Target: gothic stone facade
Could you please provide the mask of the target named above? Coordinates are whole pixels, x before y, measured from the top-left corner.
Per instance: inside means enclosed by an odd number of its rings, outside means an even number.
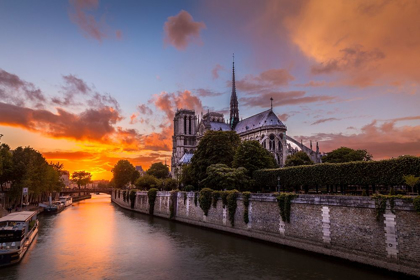
[[[202,116],[200,121],[195,112],[196,111],[183,109],[177,111],[174,118],[173,150],[171,164],[171,170],[174,176],[178,172],[181,165],[189,163],[201,137],[209,130],[216,131],[236,131],[240,137],[242,141],[249,140],[256,140],[273,155],[277,163],[280,167],[284,166],[287,156],[295,153],[300,150],[304,151],[316,163],[322,162],[317,143],[316,151],[312,151],[312,140],[309,148],[286,134],[287,128],[274,112],[272,108],[239,121],[239,111],[235,83],[235,72],[233,66],[232,85],[232,91],[230,103],[230,118],[229,122],[225,122],[224,115],[216,112],[209,112]]]

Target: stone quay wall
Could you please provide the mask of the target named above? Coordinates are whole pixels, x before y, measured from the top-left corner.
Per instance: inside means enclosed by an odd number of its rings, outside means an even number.
[[[301,195],[292,201],[291,206],[290,223],[283,222],[280,216],[278,205],[275,197],[270,194],[252,194],[249,200],[249,221],[247,225],[244,221],[244,204],[240,194],[238,198],[233,228],[228,218],[228,209],[223,207],[221,199],[218,200],[216,209],[212,205],[206,217],[199,205],[198,198],[196,206],[193,192],[183,193],[158,192],[155,202],[154,215],[170,219],[172,206],[173,215],[172,219],[181,222],[228,232],[275,243],[375,266],[420,277],[420,215],[414,211],[412,203],[401,200],[396,200],[394,210],[395,214],[390,211],[389,206],[380,221],[376,220],[375,202],[370,197]],[[143,213],[149,214],[149,206],[147,192],[137,192],[134,209],[130,208],[130,202],[124,202],[122,193],[119,198],[112,191],[112,201],[124,208]]]

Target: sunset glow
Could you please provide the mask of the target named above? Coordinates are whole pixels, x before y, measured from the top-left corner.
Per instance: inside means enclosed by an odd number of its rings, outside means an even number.
[[[289,135],[304,142],[318,141],[322,153],[342,146],[368,150],[375,160],[405,155],[420,155],[420,35],[420,1],[357,1],[335,0],[313,1],[171,1],[167,3],[148,1],[71,0],[42,3],[35,1],[0,1],[0,54],[0,127],[1,141],[14,149],[19,146],[30,146],[41,152],[48,161],[61,162],[67,171],[85,170],[93,174],[93,179],[112,179],[111,169],[119,159],[127,159],[134,165],[141,165],[145,170],[153,163],[159,161],[170,163],[174,115],[177,108],[193,109],[200,114],[210,109],[228,115],[231,81],[232,53],[235,53],[236,88],[238,93],[240,118],[247,117],[270,107],[270,97],[274,99],[274,111],[285,124]]]

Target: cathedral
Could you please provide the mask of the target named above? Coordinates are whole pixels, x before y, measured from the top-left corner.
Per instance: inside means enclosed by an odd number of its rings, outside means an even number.
[[[277,116],[273,111],[272,104],[270,109],[244,119],[240,120],[239,115],[239,107],[235,83],[235,70],[233,62],[232,81],[232,89],[230,103],[230,116],[228,121],[225,121],[224,115],[220,113],[214,112],[201,113],[201,119],[199,119],[195,111],[184,109],[177,109],[174,119],[174,124],[173,147],[171,163],[171,171],[173,175],[180,170],[181,165],[190,163],[193,154],[197,147],[200,140],[208,130],[217,131],[235,131],[239,136],[242,141],[249,140],[256,140],[266,149],[271,153],[280,167],[284,166],[287,156],[292,155],[299,151],[304,151],[311,159],[314,163],[321,163],[321,157],[318,144],[316,142],[316,150],[312,150],[312,140],[309,148],[291,137],[287,135],[287,127]]]

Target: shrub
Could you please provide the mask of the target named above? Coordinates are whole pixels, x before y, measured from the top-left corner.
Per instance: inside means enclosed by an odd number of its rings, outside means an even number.
[[[137,190],[134,189],[130,191],[129,200],[130,198],[131,204],[131,209],[134,209],[135,202],[136,198],[136,194]]]
[[[229,221],[231,222],[232,228],[234,225],[234,219],[236,211],[237,205],[237,197],[239,192],[236,190],[233,190],[229,191],[225,191],[228,193],[227,198],[227,203],[229,215]]]
[[[419,214],[420,212],[420,196],[418,196],[414,198],[413,201],[414,208]]]
[[[175,217],[175,207],[177,196],[178,190],[175,190],[171,191],[171,196],[169,208],[170,208],[170,216],[169,218],[171,219]]]
[[[194,195],[194,203],[196,207],[198,204],[198,192],[195,192]]]
[[[242,193],[244,208],[244,221],[247,225],[249,222],[249,199],[251,195],[251,193],[249,192],[244,192]]]
[[[280,211],[280,215],[283,222],[287,222],[290,223],[291,203],[292,200],[298,197],[296,194],[292,193],[281,193],[278,197],[277,195],[278,206]]]
[[[208,214],[208,212],[211,206],[212,198],[212,194],[213,190],[208,188],[203,188],[200,192],[199,200],[200,204],[200,207],[203,211],[206,217]]]
[[[229,193],[228,191],[221,191],[221,196],[222,200],[223,208],[225,208],[228,202],[227,199],[227,197]]]
[[[258,183],[260,188],[268,186],[274,189],[277,185],[277,177],[280,177],[280,182],[282,186],[287,188],[306,185],[311,186],[317,185],[321,186],[330,185],[403,185],[405,182],[404,175],[409,174],[420,174],[420,157],[407,156],[403,156],[395,159],[376,161],[363,161],[344,163],[326,163],[307,166],[300,166],[275,169],[256,170],[253,175],[254,180]]]
[[[150,188],[148,192],[149,206],[149,212],[152,216],[154,214],[154,210],[155,202],[157,195],[158,189],[154,188]]]
[[[220,191],[213,191],[212,196],[212,204],[215,209],[217,206],[217,202],[220,196]]]

